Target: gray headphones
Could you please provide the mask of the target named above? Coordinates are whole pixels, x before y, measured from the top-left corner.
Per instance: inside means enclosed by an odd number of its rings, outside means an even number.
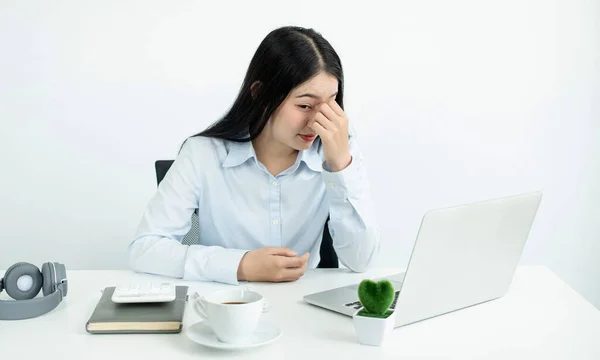
[[[6,270],[4,278],[0,279],[0,291],[5,290],[8,295],[15,300],[0,300],[0,320],[15,320],[26,319],[36,317],[46,313],[57,307],[62,300],[67,295],[68,285],[65,266],[59,263],[53,262],[44,263],[41,271],[35,266],[29,263],[21,262],[13,265]],[[41,288],[43,292],[44,297],[36,297]]]

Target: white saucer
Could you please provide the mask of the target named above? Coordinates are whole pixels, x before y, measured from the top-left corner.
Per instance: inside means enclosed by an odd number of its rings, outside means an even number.
[[[253,335],[247,342],[239,344],[232,344],[221,342],[210,327],[205,321],[201,321],[192,325],[187,329],[186,333],[189,339],[195,342],[208,347],[220,349],[231,349],[231,350],[252,348],[268,344],[278,339],[282,333],[280,328],[268,322],[260,321]]]

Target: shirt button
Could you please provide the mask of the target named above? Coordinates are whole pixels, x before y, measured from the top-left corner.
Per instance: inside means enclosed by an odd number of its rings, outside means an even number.
[[[274,186],[278,186],[278,182],[277,181],[273,181],[272,184]]]
[[[279,220],[273,220],[272,223],[274,225],[278,225],[279,224]]]
[[[335,187],[335,183],[332,181],[331,181],[328,183],[330,187]]]

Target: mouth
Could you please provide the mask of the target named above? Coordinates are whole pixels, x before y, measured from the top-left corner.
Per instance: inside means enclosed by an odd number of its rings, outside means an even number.
[[[300,134],[299,136],[305,141],[309,142],[314,140],[316,137],[316,135],[306,135]]]

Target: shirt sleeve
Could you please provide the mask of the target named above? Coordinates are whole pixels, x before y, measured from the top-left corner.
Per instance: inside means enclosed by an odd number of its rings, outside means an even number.
[[[133,241],[127,246],[129,267],[134,271],[190,280],[213,281],[238,285],[237,270],[240,262],[247,250],[223,248],[219,246],[185,245],[181,242],[191,228],[191,216],[198,206],[202,192],[198,166],[194,160],[201,159],[201,155],[193,150],[198,146],[187,140],[144,212]]]
[[[380,233],[369,188],[369,183],[362,154],[354,136],[349,138],[349,144],[352,160],[349,166],[339,172],[332,172],[327,163],[323,164],[322,176],[326,186],[326,194],[330,207],[330,215],[329,226],[334,248],[342,264],[351,270],[357,272],[366,271],[378,254],[380,245]]]

